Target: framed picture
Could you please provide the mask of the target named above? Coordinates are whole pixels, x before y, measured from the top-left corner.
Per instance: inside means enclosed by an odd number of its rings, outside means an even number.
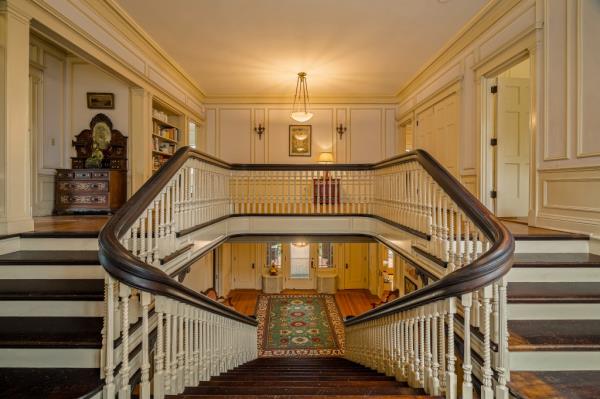
[[[289,156],[304,156],[309,157],[311,156],[312,132],[312,125],[289,125]]]
[[[93,93],[87,92],[87,107],[90,109],[114,109],[115,105],[114,100],[114,93]]]
[[[409,278],[405,277],[404,280],[404,295],[408,294],[417,290],[418,288],[416,284],[411,280]]]

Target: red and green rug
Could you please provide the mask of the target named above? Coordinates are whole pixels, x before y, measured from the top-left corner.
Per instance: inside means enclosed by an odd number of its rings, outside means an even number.
[[[258,328],[258,341],[259,357],[284,357],[295,356],[299,357],[338,356],[343,355],[344,341],[344,328],[333,295],[261,295],[258,300],[257,318],[259,323]]]

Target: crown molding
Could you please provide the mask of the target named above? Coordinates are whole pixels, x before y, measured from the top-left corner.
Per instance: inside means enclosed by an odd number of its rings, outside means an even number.
[[[203,101],[204,105],[217,104],[275,104],[279,105],[284,104],[288,104],[292,105],[293,101],[293,93],[287,96],[206,96]],[[324,96],[316,97],[310,96],[310,105],[321,104],[361,104],[365,105],[372,104],[376,105],[387,104],[392,106],[396,106],[398,102],[396,96]]]
[[[486,31],[495,23],[524,0],[491,0],[452,38],[400,89],[396,97],[398,102],[401,102],[409,97],[411,94],[436,73],[440,70],[469,45]]]
[[[101,9],[103,5],[110,11],[119,18],[121,23],[136,34],[138,39],[145,45],[151,49],[156,57],[169,66],[179,77],[183,81],[187,84],[188,89],[192,89],[200,100],[203,100],[205,96],[198,83],[193,77],[186,72],[184,68],[171,57],[166,50],[159,45],[115,0],[106,0],[99,2],[92,0],[84,0],[88,6],[92,8],[123,33],[127,34],[114,24],[115,20],[107,16],[105,10]]]

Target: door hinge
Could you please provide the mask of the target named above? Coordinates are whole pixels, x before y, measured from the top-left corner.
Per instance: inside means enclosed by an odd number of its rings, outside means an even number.
[[[496,190],[492,190],[491,192],[490,190],[490,197],[493,199],[497,198],[497,192]]]
[[[416,126],[419,126],[419,120],[416,121]]]
[[[496,85],[494,85],[490,87],[490,90],[491,94],[496,94],[498,91],[498,86]]]
[[[491,138],[490,141],[490,145],[493,146],[497,146],[498,141],[497,138]]]

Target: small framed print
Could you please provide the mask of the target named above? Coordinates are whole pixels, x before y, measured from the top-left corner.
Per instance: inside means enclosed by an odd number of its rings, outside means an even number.
[[[404,277],[404,295],[406,295],[417,290],[418,288],[416,284],[413,281],[406,277]]]
[[[309,157],[311,156],[312,130],[312,125],[289,125],[289,156],[304,156]]]
[[[112,93],[93,93],[87,92],[87,107],[90,109],[115,109],[114,94]]]

